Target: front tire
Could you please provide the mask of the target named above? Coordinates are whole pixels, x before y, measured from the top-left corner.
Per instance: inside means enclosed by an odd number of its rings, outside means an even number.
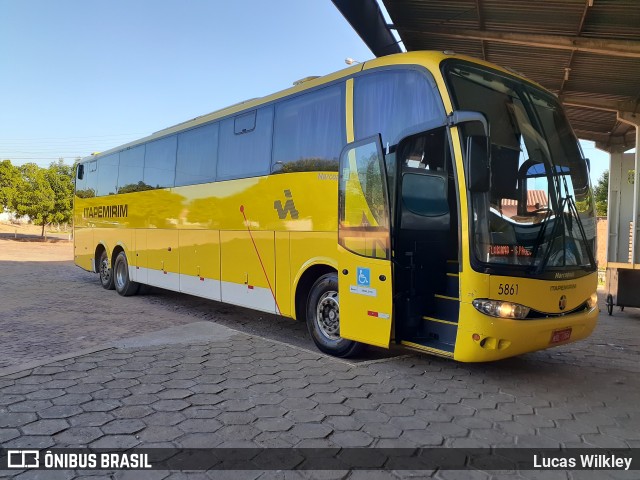
[[[116,291],[123,296],[131,296],[137,294],[140,287],[139,283],[131,281],[129,277],[129,269],[126,255],[122,250],[116,258],[113,271],[113,277]]]
[[[104,249],[100,256],[98,267],[98,271],[101,285],[104,289],[111,290],[115,289],[111,266],[109,260],[107,253]]]
[[[309,332],[318,349],[325,353],[342,358],[353,356],[362,350],[363,345],[357,342],[340,337],[338,281],[337,273],[329,273],[322,276],[314,283],[309,294],[306,311],[306,321]]]

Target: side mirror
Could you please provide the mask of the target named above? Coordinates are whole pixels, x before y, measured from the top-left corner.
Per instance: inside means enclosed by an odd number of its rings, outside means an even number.
[[[84,166],[83,164],[79,164],[77,170],[77,178],[80,180],[82,180],[84,176]]]
[[[468,174],[467,179],[467,187],[469,191],[481,193],[489,191],[490,187],[490,146],[489,137],[481,135],[477,136],[471,136],[467,137],[466,153],[467,169]]]

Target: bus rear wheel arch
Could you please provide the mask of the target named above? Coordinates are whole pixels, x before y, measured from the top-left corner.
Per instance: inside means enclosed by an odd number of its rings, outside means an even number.
[[[97,272],[99,275],[100,282],[103,288],[108,290],[112,290],[115,288],[113,275],[109,257],[104,247],[101,246],[97,248],[96,257],[98,260],[97,268]]]
[[[140,284],[131,280],[129,274],[129,267],[125,252],[121,250],[117,255],[115,260],[112,274],[115,288],[118,293],[123,296],[129,296],[136,295],[140,288]]]
[[[340,337],[340,321],[338,279],[336,271],[331,271],[320,276],[311,286],[307,300],[305,316],[308,330],[318,349],[327,354],[343,358],[357,355],[364,346],[360,343]]]

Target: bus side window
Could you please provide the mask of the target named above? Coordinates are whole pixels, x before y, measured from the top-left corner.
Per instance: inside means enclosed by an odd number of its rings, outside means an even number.
[[[269,174],[273,125],[273,106],[257,109],[254,128],[250,130],[250,116],[246,113],[233,117],[225,119],[220,122],[220,133],[217,172],[217,180],[224,180],[238,178],[243,178]]]
[[[218,153],[219,123],[210,123],[183,132],[178,135],[177,153],[175,179],[175,186],[182,186],[186,185],[206,183],[215,181]]]
[[[91,198],[96,196],[97,178],[97,161],[95,160],[79,165],[84,167],[82,178],[78,177],[76,180],[76,196],[80,198]]]
[[[144,169],[144,184],[151,188],[164,188],[173,187],[175,174],[176,162],[177,136],[173,135],[148,143],[146,146]]]
[[[97,196],[103,196],[116,194],[117,190],[116,182],[118,177],[119,157],[119,153],[116,153],[107,155],[98,159],[97,164]]]
[[[128,193],[146,189],[143,183],[143,171],[145,152],[145,145],[143,144],[120,152],[120,159],[118,173],[117,177],[118,181],[118,193]]]
[[[432,87],[433,79],[425,72],[414,70],[385,70],[356,77],[354,89],[354,109],[355,139],[359,140],[377,134],[381,134],[383,145],[392,144],[396,141],[401,132],[409,128],[445,116],[441,100],[436,97],[434,88]]]
[[[277,104],[275,110],[273,157],[273,172],[280,173],[303,171],[338,171],[339,155],[346,142],[344,103],[344,83],[332,86],[301,95]]]

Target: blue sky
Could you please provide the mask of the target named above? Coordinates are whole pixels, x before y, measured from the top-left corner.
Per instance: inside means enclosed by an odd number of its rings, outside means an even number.
[[[371,53],[330,0],[247,0],[240,2],[215,0],[112,0],[105,2],[86,0],[0,0],[0,159],[10,158],[15,164],[34,162],[44,166],[60,157],[71,163],[74,158],[110,148],[180,122],[246,99],[265,95],[291,86],[293,81],[311,75],[322,75],[344,68],[346,56],[362,61],[371,58]],[[592,179],[596,179],[608,165],[608,155],[595,149],[592,143],[584,143],[583,148],[592,161]]]

